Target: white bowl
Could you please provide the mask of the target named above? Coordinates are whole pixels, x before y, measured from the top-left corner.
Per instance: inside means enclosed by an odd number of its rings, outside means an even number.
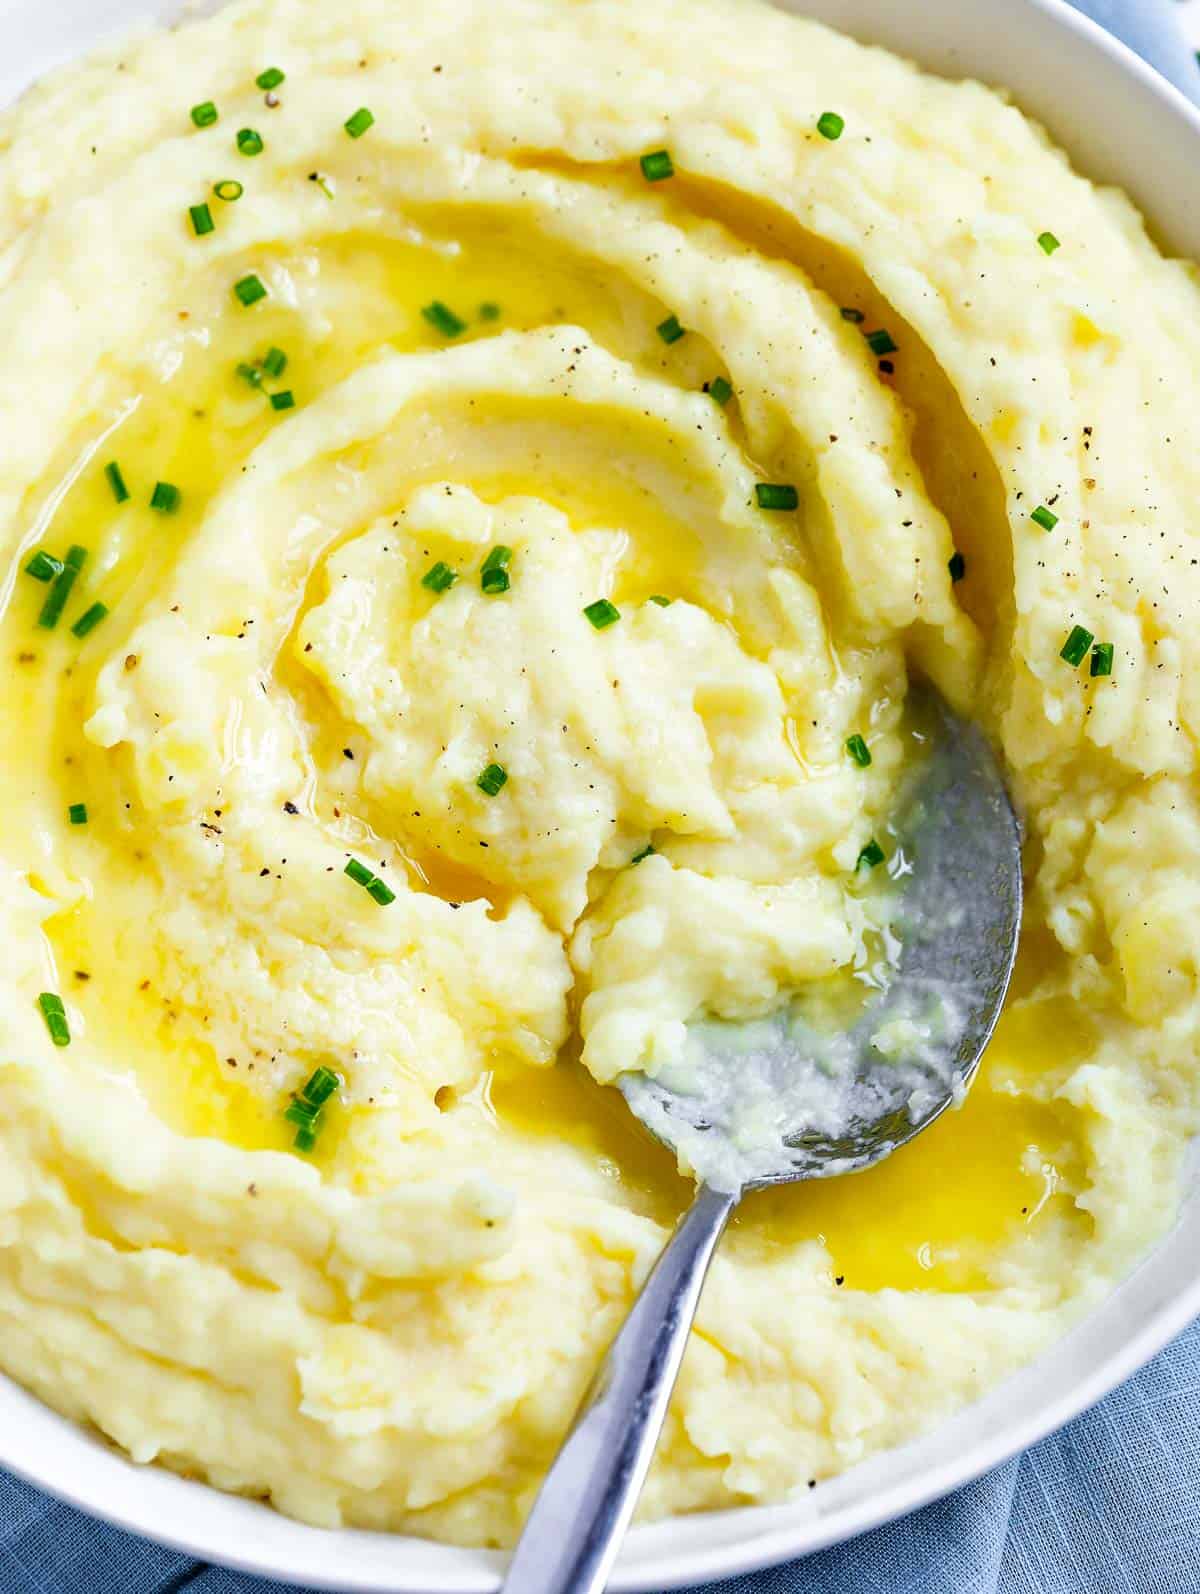
[[[620,1594],[685,1587],[773,1564],[850,1537],[955,1489],[1060,1426],[1137,1369],[1200,1313],[1200,1159],[1193,1159],[1185,1208],[1175,1230],[1108,1301],[1068,1338],[988,1397],[922,1439],[852,1470],[794,1506],[727,1512],[638,1528],[630,1536],[609,1587]],[[882,44],[950,77],[972,76],[1009,87],[1020,104],[1043,121],[1089,176],[1122,185],[1143,206],[1160,241],[1171,250],[1200,260],[1200,221],[1194,173],[1200,168],[1200,114],[1139,59],[1060,0],[932,0],[789,0],[788,8],[829,22],[862,39]],[[86,1511],[210,1561],[313,1587],[397,1594],[489,1594],[498,1587],[501,1556],[366,1532],[325,1533],[158,1469],[137,1467],[0,1378],[0,1464]],[[34,77],[149,14],[170,18],[180,7],[170,0],[0,0],[6,50],[0,56],[0,104],[9,101]]]

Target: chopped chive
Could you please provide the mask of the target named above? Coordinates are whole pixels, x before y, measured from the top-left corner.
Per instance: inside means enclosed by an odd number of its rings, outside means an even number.
[[[107,606],[101,602],[96,602],[90,606],[71,627],[72,634],[79,638],[85,638],[110,612]]]
[[[657,325],[656,330],[663,342],[669,345],[682,338],[685,334],[685,329],[680,323],[676,315],[672,314]]]
[[[317,1137],[315,1129],[303,1125],[297,1129],[293,1144],[295,1148],[305,1153],[309,1153],[315,1148]]]
[[[602,630],[616,623],[620,617],[620,612],[609,600],[601,598],[584,607],[582,612],[596,630]]]
[[[478,788],[490,797],[496,796],[507,782],[508,776],[504,768],[496,763],[488,765],[477,778],[475,783]]]
[[[54,993],[43,992],[38,997],[38,1002],[54,1046],[65,1047],[70,1043],[70,1031],[61,997]]]
[[[213,233],[215,227],[210,208],[206,202],[189,207],[189,216],[194,235],[198,237]]]
[[[173,484],[159,480],[155,485],[150,500],[150,507],[158,512],[166,514],[173,513],[178,510],[181,500],[181,493],[179,488]]]
[[[286,1120],[308,1129],[315,1130],[318,1126],[320,1115],[320,1107],[316,1104],[311,1104],[298,1098],[293,1100],[285,1110],[283,1115]]]
[[[864,768],[870,766],[872,762],[872,755],[863,737],[856,733],[848,738],[845,745],[848,752],[855,763],[859,766]]]
[[[830,141],[837,141],[841,136],[845,127],[844,117],[835,112],[827,111],[822,113],[817,122],[817,129],[821,136]]]
[[[259,277],[255,274],[250,274],[236,281],[233,291],[235,295],[244,307],[249,307],[267,296],[267,289]]]
[[[214,102],[206,101],[192,107],[190,113],[191,120],[197,128],[207,128],[218,121],[218,111]]]
[[[320,1065],[311,1076],[300,1092],[302,1099],[319,1108],[335,1093],[341,1082],[336,1072],[324,1065]]]
[[[1030,518],[1033,522],[1046,531],[1052,531],[1058,522],[1058,516],[1044,505],[1039,505],[1031,514]]]
[[[724,376],[719,376],[708,383],[708,394],[718,406],[724,407],[733,395],[733,387]]]
[[[1103,642],[1095,645],[1092,651],[1090,663],[1090,674],[1091,678],[1111,676],[1113,667],[1114,645],[1110,642]]]
[[[280,69],[276,67],[271,67],[260,73],[255,79],[257,87],[265,91],[273,90],[285,81],[286,74]]]
[[[355,858],[351,857],[345,866],[344,873],[358,884],[365,887],[375,878],[373,871]]]
[[[841,307],[840,312],[842,319],[853,324],[860,325],[865,321],[865,316],[862,311],[852,307]]]
[[[795,511],[798,506],[798,493],[795,485],[766,483],[759,482],[754,488],[758,507],[765,510],[778,511]]]
[[[630,867],[636,866],[647,857],[655,854],[657,849],[651,844],[647,844],[643,849],[638,852],[630,859],[629,864]]]
[[[295,407],[294,393],[290,390],[284,390],[270,395],[271,407],[277,411],[286,411]]]
[[[440,594],[448,590],[458,579],[457,573],[443,561],[438,561],[429,569],[421,579],[421,584],[432,592]]]
[[[85,803],[76,803],[69,805],[68,812],[69,822],[74,826],[80,826],[88,824],[88,811]]]
[[[43,550],[39,549],[32,556],[25,567],[25,572],[39,582],[46,583],[54,579],[63,569],[63,562]]]
[[[484,321],[494,321],[500,318],[501,308],[498,303],[487,301],[480,304],[478,312],[479,318]]]
[[[266,374],[276,379],[281,376],[288,362],[287,354],[277,347],[272,346],[262,361],[262,366]]]
[[[963,579],[966,567],[965,558],[961,552],[956,551],[948,562],[948,570],[953,584]]]
[[[119,464],[115,461],[110,461],[105,467],[105,474],[116,501],[120,503],[127,501],[130,497],[130,493],[125,482]]]
[[[234,202],[244,194],[244,187],[239,181],[231,179],[223,179],[213,184],[213,191],[218,198],[227,203]]]
[[[642,174],[647,182],[657,182],[673,177],[675,172],[671,155],[665,148],[641,155],[639,162]]]
[[[1051,255],[1061,247],[1060,241],[1052,232],[1044,231],[1039,236],[1037,242],[1042,249],[1047,255]]]
[[[1081,625],[1074,625],[1060,651],[1060,657],[1074,667],[1078,667],[1086,655],[1094,640],[1093,634]]]
[[[898,351],[898,347],[891,335],[886,329],[880,329],[865,335],[868,344],[874,354],[878,357],[883,357]]]
[[[376,877],[365,888],[368,894],[380,905],[388,905],[395,901],[395,894],[380,877]]]
[[[252,387],[261,388],[263,379],[263,374],[259,368],[245,362],[240,362],[236,368],[236,373]]]
[[[264,146],[263,138],[255,129],[243,128],[236,134],[236,147],[243,156],[255,157],[262,153]]]
[[[885,860],[885,854],[875,838],[871,839],[861,850],[856,863],[856,872],[865,866],[872,869]]]
[[[458,337],[466,328],[466,323],[462,320],[442,302],[436,300],[422,308],[421,313],[425,320],[447,338]]]
[[[40,611],[37,624],[40,628],[53,629],[57,624],[77,577],[87,558],[87,550],[78,545],[71,545],[64,566],[55,579]]]
[[[367,132],[374,123],[375,119],[372,112],[367,107],[361,107],[344,124],[346,133],[353,139],[357,139]]]
[[[498,545],[489,552],[481,567],[480,574],[481,591],[489,595],[498,595],[508,590],[510,585],[510,579],[507,568],[513,556],[512,549],[504,545]]]
[[[659,606],[664,607],[670,606],[672,601],[670,598],[660,594],[650,594],[649,601]]]

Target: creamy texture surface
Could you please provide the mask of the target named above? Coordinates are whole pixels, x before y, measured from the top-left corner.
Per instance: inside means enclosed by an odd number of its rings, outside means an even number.
[[[747,0],[508,0],[496,5],[241,0],[211,19],[140,39],[46,81],[0,122],[0,690],[8,734],[0,778],[0,1093],[0,1368],[129,1450],[319,1523],[385,1526],[468,1543],[509,1543],[593,1368],[691,1189],[634,1125],[612,1081],[681,1065],[689,1024],[764,1018],[796,999],[837,1012],[887,955],[872,905],[904,864],[887,840],[893,798],[913,752],[904,703],[910,671],[927,675],[1001,745],[1029,835],[1027,928],[1010,1006],[967,1103],[876,1170],[747,1200],[716,1265],[642,1509],[646,1515],[782,1499],[933,1422],[1006,1374],[1104,1293],[1173,1217],[1181,1152],[1196,1122],[1200,803],[1196,786],[1200,303],[1192,269],[1160,258],[1126,199],[1091,187],[1013,106]],[[319,1068],[339,1076],[307,1151],[285,1113]],[[56,588],[25,567],[87,550],[56,626],[38,624]],[[1060,656],[1074,626],[1113,648],[1111,675]],[[674,174],[649,182],[640,158],[666,149]]]

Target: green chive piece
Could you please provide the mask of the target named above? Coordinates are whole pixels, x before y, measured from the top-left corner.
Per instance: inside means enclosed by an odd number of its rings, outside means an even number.
[[[25,572],[39,582],[47,583],[54,579],[63,570],[63,562],[43,550],[39,549],[32,556],[25,567]]]
[[[380,905],[388,905],[395,901],[395,894],[380,877],[376,877],[365,888],[368,894]]]
[[[421,314],[428,323],[447,338],[458,337],[466,328],[466,323],[462,320],[442,302],[436,300],[422,308]]]
[[[37,624],[40,628],[49,629],[55,628],[75,582],[87,559],[87,550],[78,545],[71,545],[64,566],[53,583],[40,611]]]
[[[298,1128],[293,1142],[296,1149],[305,1153],[311,1153],[316,1146],[317,1136],[314,1128],[302,1125]]]
[[[681,339],[685,334],[685,329],[680,323],[676,315],[672,314],[657,325],[656,330],[663,342],[669,345]]]
[[[1060,651],[1060,657],[1074,667],[1078,667],[1086,655],[1094,640],[1093,634],[1082,626],[1075,624]]]
[[[845,127],[844,117],[835,112],[827,111],[822,113],[817,122],[817,129],[821,136],[830,141],[836,141],[841,137]]]
[[[200,237],[210,234],[216,229],[209,206],[206,202],[189,208],[189,216],[194,235]]]
[[[478,788],[490,797],[496,796],[508,781],[507,771],[500,765],[494,763],[488,765],[478,777],[475,783]]]
[[[285,81],[286,73],[277,67],[271,67],[260,73],[255,79],[257,87],[265,91],[273,90]]]
[[[421,579],[421,584],[429,590],[435,593],[440,594],[448,590],[458,579],[457,573],[443,561],[438,561],[429,569]]]
[[[320,1107],[298,1098],[293,1100],[285,1110],[283,1115],[286,1120],[296,1124],[303,1128],[314,1130],[318,1127],[320,1116]]]
[[[852,307],[841,307],[840,314],[843,320],[856,325],[861,325],[865,320],[865,316],[862,311]]]
[[[116,461],[111,461],[105,467],[105,474],[117,503],[121,503],[126,501],[131,497],[119,465]]]
[[[1051,255],[1061,247],[1060,241],[1052,232],[1044,231],[1038,237],[1038,244],[1047,255]]]
[[[674,177],[675,171],[670,153],[665,148],[641,155],[639,162],[642,174],[647,182],[657,182]]]
[[[285,390],[270,395],[270,402],[273,409],[277,411],[286,411],[295,407],[294,393],[290,390]]]
[[[733,395],[733,387],[724,376],[719,376],[708,383],[708,394],[718,406],[724,407]]]
[[[478,312],[479,319],[483,321],[495,321],[501,317],[501,308],[498,303],[487,301],[480,304]]]
[[[155,485],[150,500],[150,507],[158,512],[166,514],[173,513],[178,510],[181,500],[181,493],[179,488],[173,484],[159,480]]]
[[[795,511],[798,506],[798,493],[795,485],[766,483],[756,483],[755,491],[758,507],[765,510],[776,511]]]
[[[244,192],[244,187],[239,181],[231,179],[224,179],[214,183],[213,190],[218,198],[227,203],[238,201]]]
[[[38,1002],[53,1043],[56,1047],[66,1047],[70,1042],[70,1032],[62,1000],[57,994],[45,992],[39,995]]]
[[[357,139],[364,135],[374,124],[375,119],[372,112],[367,107],[361,107],[344,124],[346,133],[353,139]]]
[[[513,556],[513,550],[505,545],[498,545],[489,552],[481,567],[480,574],[481,591],[489,595],[497,595],[509,590],[510,580],[507,568]]]
[[[957,583],[965,577],[966,563],[962,552],[956,551],[948,562],[948,570],[953,584]]]
[[[878,357],[882,357],[898,351],[898,347],[891,335],[886,329],[880,329],[866,334],[866,340],[873,353]]]
[[[191,120],[197,128],[206,128],[216,123],[218,119],[218,111],[214,102],[206,101],[192,107],[190,113]]]
[[[1095,645],[1092,651],[1090,663],[1090,676],[1094,678],[1111,676],[1112,672],[1114,655],[1114,645],[1110,642],[1103,642]]]
[[[872,755],[863,737],[856,733],[848,738],[845,745],[850,756],[859,767],[866,768],[872,764]]]
[[[649,601],[659,606],[664,607],[670,606],[672,601],[670,598],[659,594],[651,594]]]
[[[1033,522],[1043,529],[1049,532],[1057,525],[1059,517],[1044,505],[1039,505],[1032,513],[1030,517]]]
[[[336,1072],[322,1064],[314,1072],[300,1093],[303,1100],[319,1108],[332,1096],[339,1087],[341,1081]]]
[[[96,602],[87,609],[84,613],[71,627],[72,634],[79,638],[85,638],[110,612],[107,606],[101,602]]]
[[[261,388],[263,379],[262,371],[257,367],[241,361],[236,368],[236,373],[252,387]]]
[[[885,854],[875,838],[871,839],[861,850],[856,863],[856,872],[863,867],[874,868],[884,860]]]
[[[355,858],[351,857],[345,866],[344,873],[358,884],[365,887],[375,878],[373,871]]]
[[[264,146],[264,141],[262,137],[255,129],[243,128],[236,134],[236,147],[243,156],[255,157],[262,153]]]
[[[88,824],[88,811],[85,803],[76,803],[69,805],[68,814],[70,824],[74,826],[80,826]]]
[[[647,857],[655,854],[657,849],[651,844],[647,844],[643,849],[638,852],[630,859],[629,864],[630,867],[636,866]]]
[[[584,607],[582,612],[596,630],[602,630],[616,623],[620,617],[620,612],[609,600],[601,598]]]
[[[267,296],[267,289],[259,277],[255,274],[250,274],[236,281],[233,291],[235,295],[244,307],[250,307]]]
[[[267,375],[276,379],[281,376],[288,362],[287,354],[277,347],[272,346],[262,361],[262,366]]]

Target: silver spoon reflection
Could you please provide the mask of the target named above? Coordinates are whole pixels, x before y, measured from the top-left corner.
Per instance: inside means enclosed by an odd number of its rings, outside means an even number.
[[[623,1078],[619,1084],[631,1109],[659,1140],[686,1157],[699,1179],[695,1201],[681,1221],[604,1359],[532,1508],[503,1585],[502,1594],[597,1594],[606,1583],[653,1455],[711,1258],[737,1201],[751,1190],[866,1169],[915,1137],[965,1094],[996,1023],[1011,977],[1021,918],[1021,837],[999,767],[985,738],[925,687],[916,695],[927,753],[893,828],[910,866],[898,886],[897,957],[893,975],[836,1045],[817,1058],[813,1035],[787,1015],[745,1026],[698,1026],[690,1041],[703,1066]]]

